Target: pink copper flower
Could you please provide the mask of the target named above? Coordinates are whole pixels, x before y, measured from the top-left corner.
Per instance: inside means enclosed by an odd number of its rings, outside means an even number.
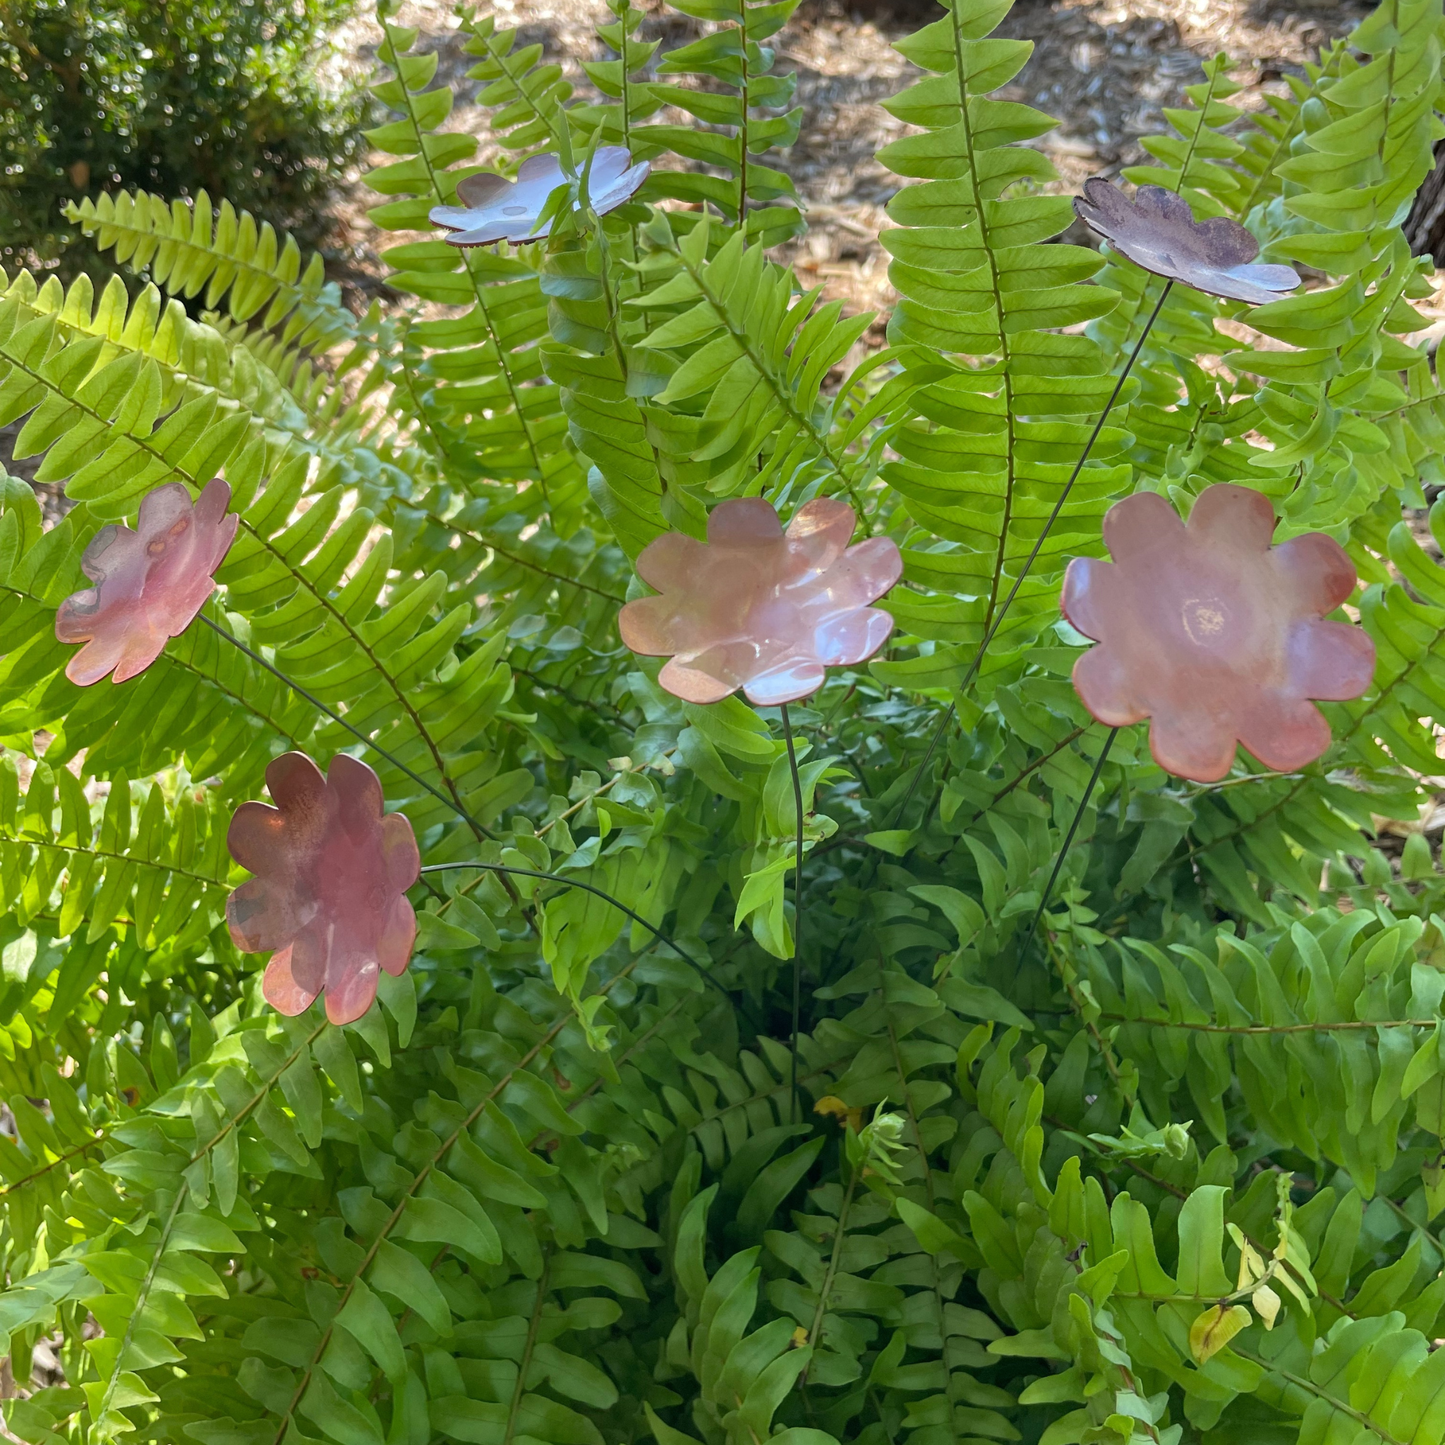
[[[1102,528],[1113,563],[1078,557],[1067,566],[1062,597],[1063,613],[1079,631],[1102,644],[1083,654],[1072,671],[1075,689],[1095,719],[1115,727],[1150,718],[1150,748],[1161,768],[1202,783],[1226,776],[1240,742],[1269,769],[1292,771],[1318,758],[1332,741],[1328,722],[1309,699],[1346,700],[1360,696],[1371,683],[1375,646],[1362,628],[1322,618],[1348,598],[1356,582],[1355,568],[1340,545],[1321,533],[1304,534],[1271,548],[1275,517],[1269,500],[1258,491],[1221,483],[1200,493],[1186,526],[1163,496],[1140,492],[1109,509]]]
[[[231,493],[227,483],[216,478],[207,485],[194,505],[184,484],[168,483],[148,493],[140,504],[137,530],[118,524],[104,526],[88,544],[81,561],[82,571],[97,584],[64,599],[57,612],[54,631],[61,642],[87,644],[67,663],[66,674],[76,685],[89,686],[113,671],[113,681],[118,684],[144,671],[159,655],[169,638],[184,632],[214,590],[213,576],[233,542],[239,518],[226,515]]]
[[[398,977],[407,967],[417,932],[415,913],[404,892],[419,879],[420,857],[410,821],[400,813],[384,814],[380,782],[371,768],[345,754],[334,755],[325,778],[307,755],[289,751],[268,764],[266,782],[277,807],[246,801],[235,812],[226,839],[234,860],[256,875],[230,895],[226,912],[233,942],[244,952],[273,952],[262,981],[265,999],[284,1015],[301,1014],[324,990],[328,1018],[337,1025],[352,1022],[365,1014],[376,993],[380,967]]]
[[[446,237],[451,244],[461,247],[484,245],[503,240],[519,243],[543,239],[549,235],[552,221],[539,221],[548,196],[567,181],[556,154],[538,154],[523,161],[515,182],[495,173],[481,172],[464,178],[457,185],[458,206],[434,206],[428,214],[432,223],[457,234]],[[587,178],[587,198],[597,216],[615,209],[635,193],[650,172],[650,162],[633,163],[627,147],[605,146],[596,151]]]
[[[799,508],[785,534],[773,506],[759,497],[721,502],[709,515],[706,544],[674,531],[656,539],[638,556],[637,574],[662,595],[634,600],[622,607],[618,625],[625,645],[643,655],[670,655],[658,678],[665,689],[693,704],[718,701],[741,686],[754,705],[775,705],[807,697],[822,684],[826,666],[861,663],[885,644],[894,623],[887,611],[869,606],[898,582],[903,563],[892,540],[876,536],[849,548],[857,517],[847,503],[820,497]]]
[[[1195,222],[1187,200],[1160,186],[1139,186],[1132,203],[1119,188],[1098,176],[1085,181],[1084,196],[1074,199],[1074,211],[1090,228],[1143,269],[1211,295],[1258,305],[1272,301],[1299,287],[1301,277],[1289,266],[1257,263],[1259,244],[1246,228],[1227,216]]]

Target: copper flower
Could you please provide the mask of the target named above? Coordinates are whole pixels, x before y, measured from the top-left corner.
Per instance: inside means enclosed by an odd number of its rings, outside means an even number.
[[[618,626],[626,646],[644,655],[671,655],[657,679],[665,689],[694,704],[718,701],[741,686],[754,705],[775,705],[804,698],[822,685],[826,666],[861,663],[885,644],[894,623],[888,612],[869,606],[899,580],[903,563],[892,540],[878,536],[848,547],[857,519],[849,505],[820,497],[801,506],[784,534],[774,507],[759,497],[721,502],[709,515],[706,544],[674,531],[656,539],[638,556],[637,574],[663,595],[634,600],[622,607]]]
[[[1248,229],[1226,216],[1195,222],[1189,205],[1180,195],[1158,186],[1139,186],[1132,204],[1118,188],[1100,177],[1085,181],[1084,196],[1074,198],[1074,211],[1093,231],[1142,268],[1211,295],[1257,305],[1275,300],[1299,286],[1301,278],[1291,267],[1275,264],[1252,264],[1260,249]]]
[[[539,217],[550,194],[567,181],[556,154],[538,154],[524,161],[514,182],[498,174],[481,172],[462,179],[456,188],[460,206],[436,206],[428,213],[432,223],[456,233],[446,238],[452,244],[463,247],[483,245],[503,240],[522,242],[544,239],[550,233],[552,220],[539,224]],[[633,163],[628,148],[609,146],[596,150],[587,180],[587,195],[593,211],[599,215],[615,209],[634,194],[650,171],[650,162]]]
[[[149,492],[140,504],[137,529],[115,524],[104,526],[86,547],[80,567],[97,585],[67,597],[56,612],[55,633],[60,642],[88,644],[67,664],[66,674],[76,685],[89,686],[113,671],[113,681],[118,684],[144,671],[157,658],[169,638],[183,633],[214,590],[213,576],[233,542],[239,518],[225,515],[231,493],[227,482],[217,479],[210,482],[194,505],[184,484],[168,483]]]
[[[411,823],[400,813],[384,814],[380,782],[371,768],[345,754],[334,755],[325,778],[307,755],[292,751],[272,760],[266,771],[267,786],[278,807],[247,801],[234,814],[226,840],[234,860],[256,875],[231,894],[226,909],[231,935],[237,947],[246,952],[273,952],[263,979],[264,996],[281,1014],[299,1015],[324,991],[328,1019],[339,1025],[362,1017],[375,997],[380,967],[397,976],[407,967],[417,932],[415,913],[404,892],[419,878],[420,858]]]
[[[1292,771],[1321,756],[1331,741],[1330,725],[1309,699],[1345,700],[1360,696],[1371,683],[1375,652],[1371,638],[1359,627],[1321,618],[1348,598],[1356,582],[1355,568],[1340,545],[1321,533],[1309,533],[1271,548],[1275,514],[1263,493],[1224,483],[1201,492],[1186,526],[1163,496],[1141,492],[1111,507],[1102,527],[1114,563],[1079,557],[1069,563],[1061,599],[1065,616],[1079,631],[1103,644],[1084,653],[1073,669],[1073,685],[1096,719],[1114,727],[1150,718],[1150,748],[1161,768],[1202,783],[1226,776],[1239,742],[1269,769]]]

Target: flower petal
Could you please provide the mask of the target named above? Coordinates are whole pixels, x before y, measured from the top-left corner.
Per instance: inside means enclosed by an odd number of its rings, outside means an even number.
[[[391,976],[399,976],[404,972],[412,954],[417,933],[417,924],[414,910],[409,900],[402,896],[394,900],[376,945],[378,962]]]
[[[123,637],[121,651],[112,676],[112,683],[120,684],[145,671],[163,651],[168,636],[163,629],[152,630],[144,625],[145,618],[136,618]]]
[[[1272,301],[1300,286],[1300,276],[1290,266],[1274,264],[1250,264],[1231,267],[1219,273],[1217,294],[1256,305]]]
[[[263,875],[275,869],[281,850],[285,847],[286,822],[280,810],[256,801],[242,802],[234,813],[227,834],[227,848],[236,862],[253,874]]]
[[[890,538],[874,536],[848,549],[839,560],[824,573],[819,582],[830,608],[866,606],[886,594],[898,581],[902,574],[902,558],[896,543]]]
[[[688,641],[676,595],[664,595],[640,598],[624,604],[618,615],[618,629],[623,643],[632,651],[644,656],[663,656],[687,649]]]
[[[1176,545],[1184,540],[1184,526],[1175,510],[1165,498],[1154,492],[1139,492],[1116,504],[1106,513],[1103,524],[1103,539],[1114,561],[1119,564],[1150,552],[1164,545]]]
[[[305,922],[297,914],[294,898],[287,880],[257,877],[248,880],[235,890],[227,900],[227,922],[232,939],[239,951],[251,953],[272,951],[289,945]]]
[[[1376,659],[1375,644],[1363,628],[1329,620],[1306,619],[1292,628],[1288,641],[1289,692],[1299,697],[1333,701],[1349,700],[1361,696],[1372,684]]]
[[[1272,562],[1298,605],[1298,612],[1322,615],[1341,605],[1353,593],[1357,580],[1356,568],[1343,548],[1333,539],[1322,533],[1309,533],[1287,540],[1272,551]]]
[[[659,672],[658,682],[664,689],[685,701],[697,704],[705,704],[718,701],[735,691],[739,683],[725,681],[712,676],[706,672],[680,664],[675,658],[668,661]]]
[[[824,665],[853,665],[867,660],[886,643],[893,630],[895,620],[886,610],[866,607],[838,614],[827,619],[815,632],[815,649],[818,660]]]
[[[82,556],[81,567],[84,574],[92,580],[99,582],[107,576],[106,555],[114,544],[129,529],[113,523],[100,528],[88,543]]]
[[[173,482],[158,487],[147,493],[140,503],[136,532],[142,542],[146,543],[167,533],[180,522],[191,524],[193,515],[193,505],[189,491],[183,483]]]
[[[814,571],[823,571],[831,567],[843,554],[856,528],[857,518],[852,508],[838,499],[819,497],[806,503],[795,512],[786,530],[789,547],[788,572],[790,580]]]
[[[1276,522],[1273,506],[1263,493],[1250,488],[1224,483],[1209,486],[1199,496],[1190,515],[1188,526],[1190,538],[1226,548],[1236,554],[1247,549],[1265,553],[1269,547]]]
[[[1275,693],[1256,696],[1239,725],[1239,742],[1266,767],[1279,772],[1295,771],[1314,761],[1327,750],[1332,740],[1329,722],[1312,702]]]
[[[70,644],[84,643],[94,638],[100,611],[100,600],[98,588],[88,588],[72,594],[61,602],[57,610],[55,629],[57,640]]]
[[[345,753],[336,753],[329,764],[326,777],[327,789],[341,823],[353,836],[361,837],[371,829],[379,826],[384,810],[384,796],[378,776],[369,766]]]
[[[390,885],[399,890],[407,889],[417,883],[420,873],[420,856],[411,821],[403,813],[389,813],[381,818],[381,848]]]
[[[1149,735],[1150,752],[1159,766],[1177,776],[1199,782],[1215,782],[1229,774],[1236,755],[1236,733],[1232,720],[1204,707],[1156,713],[1151,720]]]
[[[268,765],[265,776],[268,790],[280,810],[287,815],[287,824],[294,827],[301,818],[314,815],[318,823],[325,806],[326,781],[320,770],[310,757],[300,752],[290,751],[279,756]]]
[[[104,638],[92,638],[67,664],[65,671],[68,678],[78,686],[89,686],[98,682],[113,670],[120,659],[125,641],[123,636],[110,633]],[[78,641],[83,639],[64,637],[60,641]]]
[[[681,532],[670,532],[653,539],[637,558],[636,569],[639,576],[656,591],[686,590],[690,582],[695,581],[706,555],[703,543]]]
[[[1147,708],[1140,703],[1129,668],[1114,650],[1104,644],[1087,650],[1075,663],[1072,674],[1073,685],[1088,711],[1099,721],[1111,726],[1120,726],[1138,722],[1148,715]]]
[[[301,1014],[312,1004],[320,990],[318,979],[316,987],[309,987],[297,981],[292,970],[292,949],[288,947],[273,955],[266,968],[263,980],[262,989],[265,1000],[285,1016],[295,1016]]]
[[[378,962],[374,957],[358,963],[349,961],[344,969],[331,968],[325,991],[325,1007],[328,1020],[333,1024],[339,1026],[355,1022],[367,1012],[376,996],[379,974]]]
[[[1105,640],[1112,612],[1119,606],[1117,569],[1115,565],[1098,559],[1077,557],[1068,562],[1061,597],[1061,609],[1066,620],[1082,634],[1097,641]]]
[[[809,658],[793,658],[785,665],[748,680],[744,688],[745,696],[756,706],[773,706],[800,700],[812,695],[825,681],[825,670],[822,663]]]
[[[514,189],[514,182],[497,173],[482,171],[466,177],[457,183],[456,194],[460,204],[457,208],[439,207],[431,212],[434,218],[437,210],[457,210],[464,214],[486,209],[500,198]]]
[[[763,498],[737,498],[722,502],[708,516],[707,532],[709,545],[749,547],[782,540],[783,532],[776,510]]]

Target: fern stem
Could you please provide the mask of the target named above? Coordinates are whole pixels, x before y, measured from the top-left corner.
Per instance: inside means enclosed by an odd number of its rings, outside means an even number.
[[[790,1043],[790,1094],[789,1123],[795,1122],[799,1106],[798,1085],[798,1041],[801,1005],[803,887],[804,827],[804,810],[801,784],[788,707],[786,703],[780,706],[794,796],[796,825],[794,871],[794,900],[795,904]]]
[[[505,876],[520,877],[552,882],[585,891],[606,901],[633,921],[648,929],[659,942],[664,943],[705,981],[710,984],[732,1003],[732,996],[710,973],[668,935],[612,895],[590,883],[565,877],[558,874],[478,861],[429,864],[420,870],[423,876],[442,871],[461,869],[477,869]]]
[[[487,1108],[558,1036],[572,1019],[570,1012],[557,1020],[502,1077],[438,1146],[406,1187],[341,1294],[337,1315],[344,1308],[354,1292],[355,1285],[374,1261],[381,1247],[401,1218],[408,1204],[461,1136],[466,1133]],[[329,1344],[336,1326],[336,1315],[323,1332],[280,1420],[271,1445],[283,1445],[293,1424],[296,1410],[310,1385],[314,1372]],[[634,958],[598,991],[604,995],[615,985],[631,973],[637,963]]]
[[[537,1282],[537,1292],[521,1357],[518,1363],[518,1373],[513,1392],[503,1439],[503,1445],[511,1445],[515,1437],[520,1410],[526,1390],[526,1382],[536,1345],[547,1296],[551,1260],[550,1253],[544,1255],[541,1275]]]
[[[988,649],[1024,582],[1028,576],[1064,506],[1132,370],[1174,284],[1171,278],[1166,283],[1072,472],[1002,605],[992,619],[969,667],[959,685],[960,694],[966,690],[978,672]],[[956,716],[957,704],[951,703],[939,725],[920,765],[894,815],[895,824],[905,811],[937,747]]]
[[[457,801],[427,781],[313,694],[282,672],[260,654],[202,612],[200,620],[332,720],[342,727],[458,815],[482,836],[492,838],[492,834]]]
[[[1053,868],[1018,954],[1016,962],[1020,967],[1025,960],[1067,856],[1119,729],[1111,728],[1097,759],[1092,772],[1054,864]]]
[[[1332,1395],[1322,1386],[1306,1376],[1299,1375],[1281,1367],[1277,1361],[1262,1357],[1232,1341],[1230,1348],[1237,1355],[1259,1366],[1267,1373],[1275,1374],[1289,1384],[1327,1403],[1335,1410],[1348,1417],[1387,1445],[1408,1445],[1376,1422],[1366,1413],[1355,1408],[1347,1402]]]
[[[1221,1025],[1104,1013],[1098,1016],[1112,1022],[1133,1023],[1218,1034],[1251,1036],[1264,1035],[1283,1035],[1316,1032],[1363,1031],[1373,1029],[1406,1027],[1432,1029],[1439,1023],[1439,1019],[1344,1020],[1282,1025]]]
[[[960,686],[960,690],[966,688],[980,667],[987,649],[1001,627],[1003,620],[1037,559],[1052,528],[1056,523],[1106,421],[1112,411],[1172,288],[1175,281],[1168,279],[1118,379],[1107,403],[1093,429],[1073,470],[1003,604],[986,633],[974,659]]]
[[[826,1311],[836,1277],[839,1271],[851,1207],[863,1167],[861,1163],[852,1170],[839,1214],[833,1245],[807,1341],[813,1348],[816,1356],[817,1347],[823,1336]]]

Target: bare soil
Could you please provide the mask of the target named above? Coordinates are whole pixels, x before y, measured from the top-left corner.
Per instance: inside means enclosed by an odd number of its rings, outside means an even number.
[[[1234,104],[1255,107],[1360,20],[1370,7],[1355,0],[1297,4],[1282,0],[1095,0],[1020,0],[999,33],[1034,41],[1034,54],[1002,97],[1029,103],[1058,119],[1057,128],[1037,141],[1060,173],[1056,188],[1075,193],[1085,178],[1148,161],[1141,139],[1166,129],[1165,109],[1187,104],[1185,88],[1202,80],[1201,62],[1223,51],[1242,90]],[[920,73],[895,50],[892,43],[944,13],[932,0],[806,0],[775,39],[776,69],[798,75],[795,103],[804,109],[799,141],[777,162],[793,176],[810,216],[810,234],[790,258],[802,274],[858,309],[886,311],[893,298],[877,233],[887,225],[884,207],[901,183],[875,157],[880,148],[907,132],[880,104]],[[598,0],[493,0],[499,23],[516,29],[520,43],[539,44],[581,94],[592,90],[579,62],[609,56],[593,28],[607,14]],[[408,0],[398,20],[420,28],[422,47],[440,52],[439,77],[456,88],[459,102],[447,126],[478,135],[481,160],[496,155],[458,37],[445,0]],[[363,292],[375,290],[383,273],[363,211],[368,199],[358,186],[337,201],[338,237],[331,256],[337,275]],[[652,0],[637,0],[645,11],[642,38],[664,40],[663,50],[699,37],[704,27]],[[380,34],[370,19],[360,19],[340,37],[345,59],[361,73],[371,71]]]

